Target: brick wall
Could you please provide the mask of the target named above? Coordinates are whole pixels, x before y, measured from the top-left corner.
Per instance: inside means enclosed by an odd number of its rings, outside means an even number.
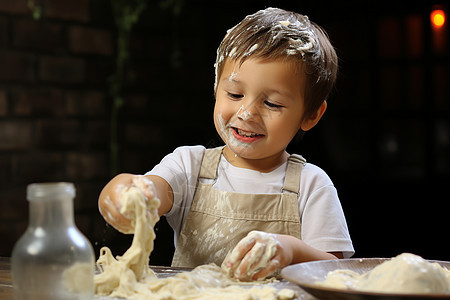
[[[28,223],[28,205],[26,199],[26,185],[33,182],[58,181],[70,181],[76,183],[77,193],[75,204],[77,225],[91,240],[98,226],[105,226],[97,216],[95,198],[108,176],[108,103],[105,80],[92,80],[88,70],[93,67],[91,62],[98,60],[113,70],[114,42],[114,29],[110,20],[100,21],[93,16],[89,0],[75,1],[41,1],[44,8],[41,19],[34,20],[25,0],[8,1],[0,0],[0,235],[2,239],[0,246],[0,256],[9,256],[16,239],[22,234]]]
[[[26,228],[28,220],[28,205],[26,199],[26,187],[29,183],[51,181],[69,181],[75,183],[77,190],[75,204],[77,225],[89,238],[97,251],[102,245],[109,245],[118,255],[129,246],[129,237],[125,237],[106,225],[97,210],[97,197],[105,183],[110,179],[109,144],[109,117],[111,102],[108,92],[108,78],[115,70],[115,28],[108,0],[49,0],[35,1],[43,7],[41,19],[35,20],[25,0],[0,0],[0,256],[10,256],[13,244]],[[120,115],[119,138],[121,148],[120,157],[120,172],[144,173],[177,146],[188,143],[206,143],[214,133],[210,129],[199,131],[198,124],[211,121],[209,114],[195,119],[190,115],[212,107],[207,105],[199,108],[194,105],[199,98],[211,97],[213,52],[207,66],[194,60],[200,70],[195,73],[199,80],[188,85],[182,85],[178,79],[192,75],[173,67],[173,42],[181,43],[179,50],[188,45],[182,38],[193,38],[194,34],[173,35],[178,23],[171,10],[162,10],[157,3],[147,8],[135,30],[131,40],[131,61],[127,68],[126,83],[124,90],[125,104]],[[169,263],[167,250],[172,248],[172,234],[163,219],[157,230],[162,232],[157,242],[163,246],[154,254],[156,264]],[[169,119],[178,119],[186,131],[181,132],[176,124],[162,122]],[[188,26],[180,31],[199,32]],[[194,100],[186,102],[185,94],[189,94]],[[202,49],[192,49],[198,54],[202,55]],[[176,65],[184,62],[179,56]],[[200,16],[194,11],[189,16]]]

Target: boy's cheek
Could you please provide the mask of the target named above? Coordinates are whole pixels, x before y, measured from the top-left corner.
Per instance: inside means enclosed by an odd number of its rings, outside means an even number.
[[[220,136],[223,138],[227,135],[226,130],[226,124],[227,124],[225,120],[222,116],[223,115],[219,113],[214,115],[214,121],[216,129]]]

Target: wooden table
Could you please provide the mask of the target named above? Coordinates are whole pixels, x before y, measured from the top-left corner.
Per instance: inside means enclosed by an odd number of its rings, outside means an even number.
[[[11,268],[10,259],[8,258],[0,257],[0,299],[3,300],[9,299],[13,299],[13,293],[11,275],[11,271],[10,273]]]
[[[13,292],[11,274],[11,267],[10,258],[0,257],[0,300],[13,300]],[[297,299],[301,299],[306,300],[315,299],[300,288],[295,284],[290,282],[283,279],[278,282],[268,284],[273,286],[278,289],[286,288],[291,289],[295,291],[297,295]],[[183,271],[187,271],[189,269],[167,267],[161,266],[151,266],[151,269],[156,273],[159,278],[163,278],[173,276]],[[97,298],[95,299],[113,299],[108,297]]]

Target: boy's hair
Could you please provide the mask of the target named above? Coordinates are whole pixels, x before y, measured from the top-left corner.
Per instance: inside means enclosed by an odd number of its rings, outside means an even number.
[[[275,8],[266,8],[246,17],[238,24],[229,30],[217,50],[217,56],[215,66],[216,75],[214,89],[216,93],[218,81],[222,73],[224,65],[226,59],[236,60],[241,64],[250,57],[269,60],[286,59],[292,60],[300,66],[302,62],[306,78],[305,103],[305,112],[303,118],[306,118],[313,114],[328,97],[335,83],[338,69],[338,59],[335,51],[323,29],[315,23],[309,21],[308,17],[297,13]]]

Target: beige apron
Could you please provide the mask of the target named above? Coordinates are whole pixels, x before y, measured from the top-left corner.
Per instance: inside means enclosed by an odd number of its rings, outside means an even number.
[[[286,234],[301,238],[301,229],[298,205],[298,198],[301,170],[305,163],[305,159],[299,155],[293,155],[289,156],[282,194],[249,194],[223,191],[213,188],[211,184],[206,184],[198,181],[191,207],[180,234],[171,266],[184,267],[195,267],[202,264],[215,263],[220,266],[226,255],[234,246],[252,230],[257,230],[272,233]],[[199,178],[216,179],[218,167],[222,153],[223,147],[207,149],[203,157]]]

